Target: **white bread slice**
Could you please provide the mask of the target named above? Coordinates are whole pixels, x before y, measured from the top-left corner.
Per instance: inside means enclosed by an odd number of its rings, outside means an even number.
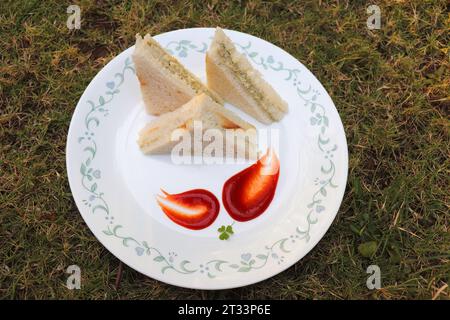
[[[172,56],[163,48],[148,34],[143,38],[137,33],[136,40],[135,49],[132,56],[135,66],[137,76],[139,80],[143,99],[148,113],[154,115],[159,115],[167,112],[172,111],[191,100],[196,95],[202,93],[210,95],[212,99],[221,104],[223,103],[222,98],[204,85],[200,80],[183,66],[177,59]]]
[[[257,152],[257,133],[255,127],[240,118],[229,110],[213,101],[210,96],[203,93],[196,96],[187,103],[174,111],[162,115],[152,121],[141,130],[139,134],[138,143],[142,151],[147,154],[164,154],[171,153],[174,146],[181,141],[172,141],[171,137],[174,130],[178,129],[187,130],[193,137],[194,121],[201,121],[203,132],[207,129],[219,129],[225,139],[226,136],[225,130],[234,135],[235,143],[234,151],[230,153],[233,157],[237,154],[244,155],[246,159],[256,159],[258,155]],[[226,144],[224,140],[223,149],[223,156],[226,156]],[[204,148],[211,141],[203,141],[202,147]],[[191,154],[195,151],[191,148]]]
[[[232,42],[225,34],[221,28],[217,27],[214,38],[206,55],[206,63],[207,83],[208,87],[216,92],[225,100],[240,108],[245,112],[252,116],[262,123],[269,124],[274,121],[280,121],[288,109],[288,105],[269,84],[265,81],[260,73],[254,68],[243,54],[239,53]]]

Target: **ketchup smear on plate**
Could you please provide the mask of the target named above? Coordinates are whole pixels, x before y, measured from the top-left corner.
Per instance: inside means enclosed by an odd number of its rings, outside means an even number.
[[[222,199],[225,208],[231,217],[236,220],[242,222],[251,220],[262,214],[269,206],[274,196],[278,181],[280,165],[279,159],[273,150],[269,148],[264,156],[259,159],[256,163],[233,176],[226,181],[223,188]]]
[[[216,196],[207,190],[201,189],[196,189],[177,194],[170,194],[161,189],[163,196],[157,195],[156,198],[158,203],[166,215],[174,222],[188,229],[197,230],[203,229],[211,225],[215,220],[219,214],[220,206],[219,202]]]

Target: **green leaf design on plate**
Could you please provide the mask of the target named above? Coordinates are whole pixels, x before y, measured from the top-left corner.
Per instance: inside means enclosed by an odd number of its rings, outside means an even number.
[[[165,271],[169,269],[174,269],[174,267],[170,265],[166,266],[164,266],[161,270],[162,273],[164,274]]]
[[[180,267],[183,271],[188,272],[195,272],[195,270],[190,270],[186,268],[186,265],[190,264],[190,261],[186,260],[184,260],[180,263]]]
[[[101,210],[108,214],[109,212],[107,208],[105,206],[101,205],[97,205],[93,207],[92,211],[93,213],[98,210]]]
[[[227,261],[223,260],[214,260],[209,262],[206,264],[214,263],[214,267],[217,271],[221,272],[223,271],[221,265],[222,267],[222,265],[227,263]]]
[[[238,269],[238,272],[248,272],[253,268],[249,267],[242,267]]]

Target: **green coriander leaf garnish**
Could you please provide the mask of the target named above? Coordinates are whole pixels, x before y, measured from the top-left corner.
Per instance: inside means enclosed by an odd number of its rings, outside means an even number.
[[[229,239],[232,234],[234,234],[234,232],[231,224],[226,226],[222,225],[221,227],[216,230],[219,232],[219,239],[221,240],[225,240]]]

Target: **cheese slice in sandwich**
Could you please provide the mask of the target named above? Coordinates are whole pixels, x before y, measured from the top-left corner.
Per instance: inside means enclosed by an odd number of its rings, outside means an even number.
[[[180,139],[173,139],[172,133],[176,130],[182,130],[182,133],[188,133],[191,140],[187,142],[191,148],[185,153],[194,154],[194,148],[195,144],[192,139],[194,135],[194,126],[201,124],[201,145],[202,151],[208,145],[213,142],[220,144],[221,151],[220,154],[222,157],[229,156],[250,159],[256,159],[258,155],[257,152],[257,132],[254,126],[243,120],[222,105],[217,104],[210,96],[203,93],[198,95],[182,106],[174,111],[161,115],[146,125],[139,133],[138,143],[142,151],[147,154],[164,154],[171,153],[174,147],[180,143]],[[216,129],[220,131],[220,137],[222,141],[216,142],[217,136],[212,139],[203,139],[206,135],[205,133],[207,129]],[[232,150],[229,150],[230,142],[232,143]],[[233,141],[226,141],[231,137]]]
[[[206,56],[206,63],[207,83],[208,87],[216,92],[225,100],[231,103],[259,121],[266,124],[281,120],[284,115],[288,110],[288,105],[269,84],[265,81],[260,73],[254,68],[243,54],[239,53],[232,42],[225,34],[221,28],[217,27],[211,44]]]
[[[191,100],[197,94],[204,93],[208,95],[216,102],[222,104],[223,102],[222,98],[204,85],[200,80],[183,66],[177,59],[172,56],[156,41],[148,34],[143,38],[137,33],[136,40],[135,49],[132,56],[135,66],[136,72],[140,85],[142,96],[148,113],[154,115],[159,115],[167,112],[172,111]]]

